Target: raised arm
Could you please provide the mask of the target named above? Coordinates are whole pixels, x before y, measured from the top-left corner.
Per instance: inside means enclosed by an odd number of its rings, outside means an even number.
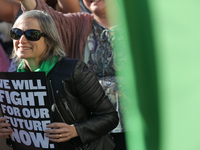
[[[18,12],[20,8],[20,4],[17,2],[6,0],[0,0],[0,20],[11,23],[13,23]]]
[[[79,0],[58,0],[58,4],[56,9],[61,12],[65,13],[74,12],[80,12],[80,9]],[[36,0],[18,0],[24,8],[28,11],[28,10],[32,10],[36,8],[37,4]]]
[[[79,0],[58,0],[57,10],[64,13],[69,13],[72,12],[70,13],[76,12],[80,12],[80,7]]]
[[[35,9],[37,5],[36,0],[18,0],[21,4],[26,10],[31,10]]]

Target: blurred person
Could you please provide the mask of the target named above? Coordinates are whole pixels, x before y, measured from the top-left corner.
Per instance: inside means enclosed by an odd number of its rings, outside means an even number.
[[[51,106],[55,108],[51,110],[53,114],[53,123],[47,125],[47,129],[45,131],[45,136],[49,138],[50,141],[58,143],[58,149],[63,150],[67,149],[74,150],[82,149],[93,150],[97,147],[106,150],[113,150],[114,144],[103,147],[103,144],[99,144],[101,139],[105,137],[106,134],[117,126],[118,122],[118,118],[117,113],[98,81],[94,73],[89,70],[84,62],[80,60],[71,59],[64,57],[65,53],[55,24],[50,15],[40,10],[32,10],[23,14],[17,19],[10,32],[10,35],[13,40],[14,50],[13,55],[17,57],[20,63],[17,72],[37,72],[44,71],[46,74],[49,86],[52,91],[50,98]],[[8,143],[13,144],[9,137],[9,136],[14,130],[6,128],[11,124],[3,122],[7,119],[0,116],[0,137],[6,138],[8,139]],[[66,107],[67,107],[71,110],[69,111]]]
[[[3,64],[0,67],[5,67],[5,65],[7,69],[2,72],[15,72],[16,70],[16,63],[15,65],[14,60],[9,58],[9,57],[11,54],[13,49],[13,45],[9,35],[10,28],[12,27],[12,24],[7,22],[0,22],[0,36],[1,52],[1,60],[2,62],[0,64]]]
[[[0,42],[5,51],[7,55],[10,55],[12,51],[13,47],[12,42],[9,35],[10,28],[12,27],[12,24],[4,21],[1,21],[0,24]]]
[[[0,65],[1,63],[0,68],[0,72],[8,72],[10,65],[10,61],[2,46],[1,45],[0,43]]]
[[[1,5],[0,6],[0,18],[1,22],[0,23],[0,27],[1,43],[4,49],[7,54],[7,55],[11,54],[12,50],[13,47],[12,42],[9,36],[9,31],[16,18],[16,16],[21,14],[22,12],[20,3],[18,1],[10,0],[0,0]]]
[[[123,62],[125,58],[125,54],[114,54],[113,47],[113,40],[117,41],[118,44],[123,44],[123,39],[119,39],[122,37],[115,37],[115,30],[120,30],[120,26],[117,21],[115,21],[116,17],[112,17],[112,21],[109,23],[106,12],[106,6],[104,0],[83,0],[84,4],[93,14],[82,12],[83,13],[64,14],[56,12],[52,8],[47,6],[42,0],[24,0],[20,2],[23,6],[24,11],[35,9],[44,10],[52,16],[55,22],[61,38],[64,49],[65,47],[66,56],[70,58],[74,58],[83,60],[88,66],[91,71],[95,72],[96,76],[97,76],[99,81],[106,93],[118,112],[120,121],[117,127],[111,132],[116,142],[116,150],[126,149],[123,120],[122,113],[123,106],[120,101],[120,97],[119,88],[123,84],[123,80],[119,79],[115,76],[115,66],[120,64],[123,70]],[[109,6],[109,9],[114,8],[118,5],[117,0],[112,0],[112,6]],[[120,55],[122,62],[115,62],[114,57],[117,57],[117,55]],[[113,16],[117,16],[119,14],[113,14]]]
[[[91,13],[91,11],[85,7],[84,2],[83,4],[83,0],[79,0],[79,2],[81,9],[80,7],[80,12],[86,12]]]

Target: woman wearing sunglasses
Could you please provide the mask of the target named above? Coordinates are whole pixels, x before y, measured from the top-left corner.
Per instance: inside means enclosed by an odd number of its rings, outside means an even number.
[[[95,142],[98,146],[98,140],[104,135],[116,127],[118,123],[118,118],[117,113],[101,87],[94,73],[90,72],[84,63],[80,60],[69,59],[65,57],[65,53],[61,43],[57,29],[53,20],[48,14],[38,10],[32,10],[23,14],[17,19],[10,32],[10,35],[13,40],[14,46],[14,54],[18,59],[20,63],[17,72],[31,72],[44,71],[47,77],[48,83],[52,93],[51,99],[52,103],[53,123],[46,125],[48,129],[44,131],[51,142],[58,142],[58,150],[64,150],[68,149],[73,150],[77,150],[85,146],[89,149],[94,150],[95,148],[90,148]],[[12,143],[8,136],[14,131],[7,128],[11,124],[3,122],[7,119],[0,116],[0,137],[8,138],[8,143]],[[103,150],[109,150],[113,149],[113,145],[111,147],[107,147]]]

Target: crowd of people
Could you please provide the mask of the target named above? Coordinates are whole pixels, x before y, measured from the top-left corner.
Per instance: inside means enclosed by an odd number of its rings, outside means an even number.
[[[108,134],[113,137],[115,148],[111,143],[101,149],[104,150],[126,150],[125,136],[125,132],[122,114],[122,107],[120,101],[120,94],[119,90],[120,82],[117,77],[115,67],[117,64],[115,59],[116,55],[113,44],[114,40],[119,44],[124,41],[119,37],[115,37],[115,30],[120,30],[120,23],[113,21],[109,23],[107,12],[107,7],[104,0],[9,0],[0,0],[1,3],[0,8],[0,20],[13,25],[6,34],[10,35],[9,43],[13,49],[8,48],[3,40],[1,42],[3,46],[0,48],[2,55],[0,55],[0,61],[4,62],[1,66],[0,71],[5,72],[28,72],[45,71],[48,80],[51,80],[52,91],[54,99],[50,101],[57,103],[55,107],[62,105],[60,102],[63,98],[58,95],[68,95],[64,91],[68,90],[61,85],[62,81],[68,80],[72,80],[71,84],[75,87],[76,93],[71,97],[63,96],[68,101],[65,103],[70,103],[73,110],[76,121],[63,120],[65,117],[59,116],[58,110],[53,112],[53,123],[47,126],[48,130],[45,130],[46,134],[50,141],[58,143],[59,150],[69,149],[74,150],[79,148],[92,150],[99,139]],[[6,128],[11,125],[5,122],[6,118],[0,117],[0,137],[6,138],[9,146],[14,146],[9,136],[14,130]],[[117,0],[113,0],[112,4],[109,8],[118,6]],[[66,115],[69,113],[64,110],[60,110]],[[33,31],[38,35],[29,35]],[[83,83],[84,87],[79,86],[80,81]],[[77,100],[72,102],[69,98]],[[85,148],[88,142],[90,146]],[[6,12],[5,8],[10,8]],[[78,110],[74,105],[78,106]]]

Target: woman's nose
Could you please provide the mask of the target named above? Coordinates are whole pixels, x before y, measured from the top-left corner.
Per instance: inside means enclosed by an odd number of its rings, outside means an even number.
[[[20,43],[28,41],[27,40],[26,38],[25,35],[22,35],[19,40]]]

